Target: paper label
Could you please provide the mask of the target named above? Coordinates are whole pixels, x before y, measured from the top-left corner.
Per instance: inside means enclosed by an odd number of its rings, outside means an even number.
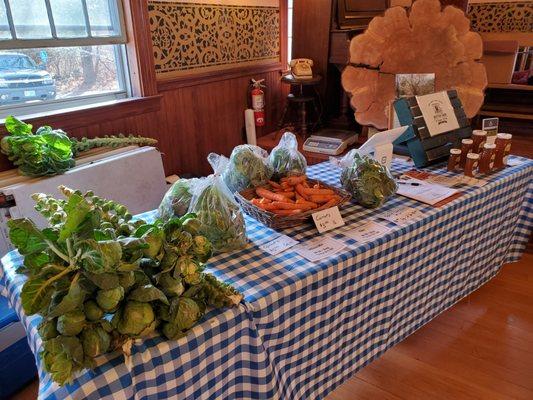
[[[260,249],[267,253],[271,255],[275,255],[279,254],[292,247],[298,244],[299,242],[285,235],[282,235],[270,241],[259,246]]]
[[[329,258],[339,253],[345,247],[344,243],[334,239],[327,237],[318,237],[305,243],[301,243],[293,249],[301,256],[312,262],[316,262],[323,259]]]
[[[378,238],[383,236],[391,230],[390,228],[382,224],[378,223],[374,221],[370,221],[362,225],[345,233],[347,236],[361,243],[372,241]]]
[[[338,227],[345,225],[344,221],[337,206],[334,207],[319,211],[313,214],[312,213],[312,217],[319,232],[319,233],[323,233]]]
[[[379,215],[379,218],[386,220],[393,223],[397,225],[407,225],[416,221],[423,218],[424,214],[419,210],[415,208],[409,207],[404,207],[391,210]]]
[[[459,124],[447,92],[444,91],[415,97],[416,99],[429,132],[431,136],[434,136],[457,129],[459,128]]]
[[[431,205],[434,205],[447,198],[458,193],[458,190],[441,185],[429,183],[426,181],[411,178],[409,179],[404,179],[398,180],[398,189],[397,194]]]

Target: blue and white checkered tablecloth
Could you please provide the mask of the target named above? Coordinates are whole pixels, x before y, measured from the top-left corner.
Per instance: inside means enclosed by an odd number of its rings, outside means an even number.
[[[494,276],[503,264],[519,259],[528,241],[533,225],[533,161],[512,156],[512,166],[486,177],[488,183],[482,187],[465,186],[461,197],[437,209],[397,195],[378,210],[367,210],[352,203],[341,209],[347,225],[325,234],[343,242],[346,248],[334,258],[316,263],[308,262],[291,249],[275,257],[263,252],[257,246],[279,234],[250,218],[246,218],[249,244],[245,249],[215,257],[207,269],[225,281],[233,284],[246,295],[244,303],[236,309],[211,312],[187,337],[174,342],[156,338],[140,341],[134,346],[132,356],[125,364],[121,355],[102,357],[97,370],[83,373],[70,387],[58,388],[41,372],[41,398],[135,398],[141,399],[162,398],[258,398],[311,399],[324,397],[363,366]],[[37,352],[41,343],[36,331],[37,319],[26,317],[21,310],[19,292],[24,279],[13,272],[20,261],[16,253],[11,253],[2,260],[0,283],[26,326],[33,351]],[[359,243],[345,235],[353,226],[368,220],[376,220],[393,228],[388,234],[369,243]],[[406,206],[416,208],[423,212],[424,217],[405,226],[396,226],[378,218],[386,211]],[[339,170],[326,162],[309,168],[308,175],[338,186]],[[280,232],[302,242],[319,234],[310,223]],[[396,175],[412,168],[404,163],[395,163],[392,169]],[[139,216],[146,219],[155,217],[152,212]]]

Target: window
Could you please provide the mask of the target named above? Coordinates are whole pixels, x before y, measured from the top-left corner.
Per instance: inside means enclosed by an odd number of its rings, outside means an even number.
[[[0,0],[0,119],[11,114],[19,116],[124,98],[130,93],[124,44],[126,43],[121,0]]]

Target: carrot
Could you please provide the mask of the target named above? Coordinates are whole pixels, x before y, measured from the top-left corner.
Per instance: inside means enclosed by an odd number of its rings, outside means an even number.
[[[295,192],[291,191],[285,191],[281,192],[277,192],[280,194],[290,199],[296,198],[295,197]]]
[[[327,209],[332,207],[336,205],[338,201],[338,198],[333,198],[326,203],[322,205],[319,209],[319,210],[323,209]]]
[[[295,193],[297,203],[299,201],[297,200],[302,200],[306,201],[305,200],[298,192]]]
[[[301,209],[289,210],[282,209],[278,209],[276,210],[272,210],[272,212],[278,215],[282,215],[285,216],[297,214],[301,213],[302,211]]]
[[[271,204],[273,203],[260,203],[262,202],[258,199],[253,199],[252,198],[251,203],[260,208],[268,211],[272,211],[273,210],[277,208]]]
[[[301,175],[299,176],[294,176],[288,177],[287,181],[289,185],[294,186],[295,186],[298,184],[305,182],[307,178],[305,175]]]
[[[334,195],[335,193],[333,190],[329,189],[324,189],[308,188],[304,188],[304,190],[305,194],[310,195]]]
[[[272,204],[272,206],[276,207],[278,209],[284,209],[288,210],[301,209],[304,207],[303,205],[285,202],[280,202],[274,201]]]
[[[262,198],[261,197],[260,202],[264,204],[267,203],[271,203],[272,201],[272,200],[264,198]]]
[[[257,195],[261,197],[269,199],[275,201],[286,201],[287,199],[286,197],[278,193],[275,193],[271,191],[261,187],[255,189]]]
[[[289,190],[290,188],[290,186],[287,181],[283,181],[285,182],[282,182],[280,186],[281,186],[281,188],[285,190]]]
[[[276,189],[280,189],[281,187],[281,185],[273,181],[270,180],[268,181],[271,186]]]
[[[339,197],[336,195],[310,195],[309,198],[310,201],[316,203],[323,204],[321,203],[326,203],[332,199],[337,199],[337,201]]]
[[[308,185],[307,181],[304,181],[302,184],[303,187],[306,188],[310,188],[309,183]]]
[[[308,201],[309,201],[309,196],[305,193],[305,189],[303,185],[304,184],[297,184],[296,187],[296,192],[304,199]]]
[[[296,205],[301,205],[306,207],[310,209],[313,209],[318,207],[318,204],[301,199],[302,200],[296,200]]]

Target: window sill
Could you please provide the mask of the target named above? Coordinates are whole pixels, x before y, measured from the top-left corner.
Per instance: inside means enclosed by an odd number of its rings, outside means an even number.
[[[49,125],[55,128],[59,128],[67,131],[73,129],[99,124],[105,122],[134,116],[147,113],[156,112],[160,110],[161,95],[156,96],[131,98],[100,103],[84,106],[63,109],[47,113],[42,113],[23,116],[18,117],[25,122],[30,123],[37,127],[45,125]],[[5,135],[4,119],[0,119],[0,133]]]

